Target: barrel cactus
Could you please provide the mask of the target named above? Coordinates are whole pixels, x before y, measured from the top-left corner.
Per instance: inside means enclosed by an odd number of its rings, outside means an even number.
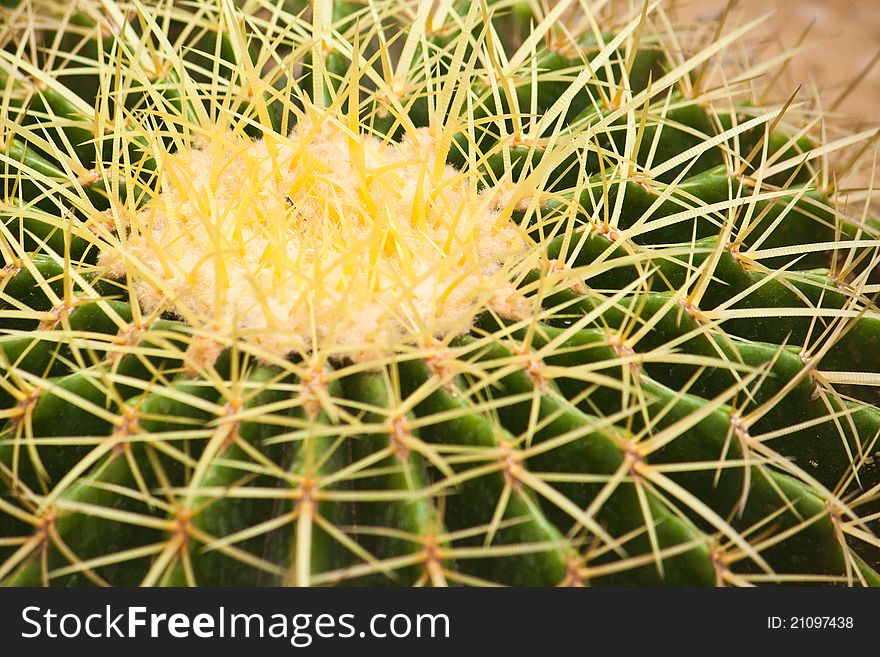
[[[875,306],[878,231],[872,217],[872,139],[826,126],[823,114],[778,83],[779,59],[749,64],[739,50],[760,18],[738,27],[725,20],[705,31],[678,27],[661,3],[644,3],[629,13],[586,2],[281,1],[3,0],[0,17],[0,582],[7,585],[628,585],[877,584],[880,411],[874,387],[880,382],[880,317]]]

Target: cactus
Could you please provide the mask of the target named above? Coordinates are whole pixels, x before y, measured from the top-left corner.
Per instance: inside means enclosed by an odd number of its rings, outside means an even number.
[[[705,39],[674,24],[656,2],[623,16],[585,3],[465,2],[202,0],[191,3],[113,0],[23,0],[0,5],[0,423],[0,582],[6,585],[626,585],[879,584],[877,522],[880,349],[880,316],[873,301],[879,243],[870,192],[846,188],[846,176],[871,175],[870,134],[837,132],[795,97],[760,90],[759,80],[779,81],[768,66],[741,64],[736,51],[760,18],[737,28],[721,24]]]

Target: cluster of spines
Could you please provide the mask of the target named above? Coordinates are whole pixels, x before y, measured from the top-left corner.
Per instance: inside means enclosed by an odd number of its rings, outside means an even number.
[[[107,188],[67,162],[52,163],[13,137],[4,155],[8,184],[22,205],[5,224],[4,345],[6,363],[2,476],[11,495],[2,501],[7,558],[0,570],[7,583],[421,583],[737,583],[797,580],[875,583],[877,577],[850,547],[851,542],[870,558],[877,542],[851,494],[870,502],[877,476],[869,466],[880,429],[880,410],[839,393],[832,384],[873,383],[876,325],[867,291],[876,248],[865,228],[844,220],[809,183],[809,143],[765,132],[768,116],[749,122],[747,108],[712,114],[693,101],[655,88],[658,101],[640,106],[631,99],[668,72],[657,47],[636,48],[610,65],[615,47],[604,56],[606,76],[630,79],[623,98],[600,73],[575,95],[584,106],[564,123],[574,137],[594,130],[579,150],[554,147],[565,133],[550,124],[526,146],[509,144],[509,124],[534,109],[544,117],[588,60],[607,47],[606,35],[593,35],[570,59],[546,50],[526,84],[476,86],[464,133],[450,148],[450,159],[495,181],[501,177],[546,193],[549,203],[532,204],[520,217],[548,252],[545,272],[523,272],[522,289],[540,297],[541,315],[515,324],[486,316],[470,337],[425,348],[410,347],[380,363],[256,360],[232,340],[215,364],[188,359],[187,348],[205,338],[178,322],[142,316],[111,282],[89,279],[87,232],[72,236],[65,221],[39,200],[69,196],[83,205]],[[80,116],[54,82],[40,93],[49,120]],[[403,105],[413,117],[425,111],[399,100],[398,105],[369,117],[371,129],[399,130]],[[342,51],[328,53],[328,101],[350,70]],[[178,72],[161,87],[170,106],[182,107]],[[799,270],[823,264],[830,249],[845,263],[834,274]],[[765,166],[774,151],[790,151],[783,166]],[[456,41],[447,34],[431,42],[442,52]],[[356,22],[337,14],[335,21],[353,31]],[[458,18],[474,31],[476,12]],[[19,190],[33,172],[37,190]],[[620,171],[643,168],[644,179]],[[81,161],[95,164],[95,146]]]

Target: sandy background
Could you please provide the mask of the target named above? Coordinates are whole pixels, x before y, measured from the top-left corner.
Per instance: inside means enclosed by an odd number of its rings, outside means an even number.
[[[768,11],[776,11],[761,31],[769,52],[775,47],[791,48],[798,44],[805,30],[810,30],[804,42],[805,50],[797,55],[784,80],[793,90],[799,83],[805,83],[805,89],[810,89],[812,80],[823,90],[823,100],[832,103],[880,52],[880,0],[737,0],[734,10],[742,17],[756,17]],[[857,87],[840,102],[837,111],[854,123],[865,126],[880,125],[880,62],[876,63]],[[714,20],[726,4],[725,0],[698,0],[689,2],[678,2],[676,10],[689,18],[700,20]]]

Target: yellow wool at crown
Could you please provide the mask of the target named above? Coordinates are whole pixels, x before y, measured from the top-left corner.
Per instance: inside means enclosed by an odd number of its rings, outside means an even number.
[[[112,276],[128,275],[146,311],[172,310],[199,326],[227,335],[236,335],[274,354],[316,349],[331,343],[370,353],[414,336],[428,338],[465,332],[475,316],[489,308],[505,316],[526,315],[529,305],[509,280],[511,267],[529,254],[528,240],[502,209],[509,195],[504,185],[478,191],[474,180],[438,159],[436,146],[427,128],[411,131],[398,144],[348,132],[336,116],[326,115],[301,121],[286,139],[276,135],[256,142],[220,127],[211,127],[197,145],[166,157],[161,190],[129,223],[127,235],[102,253],[101,262]]]

